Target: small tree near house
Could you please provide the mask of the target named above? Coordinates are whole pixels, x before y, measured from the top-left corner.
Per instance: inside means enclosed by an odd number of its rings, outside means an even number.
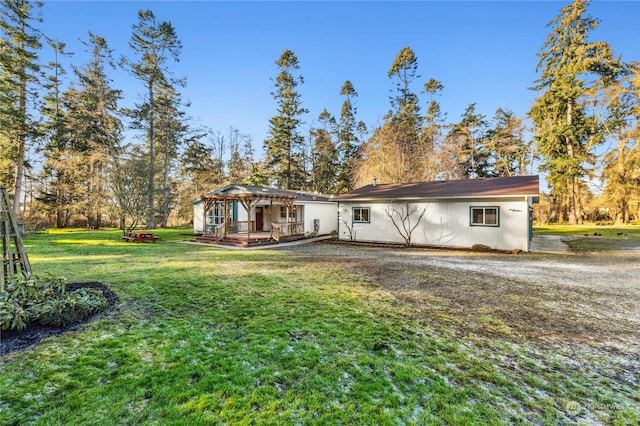
[[[345,225],[348,233],[349,235],[350,241],[354,241],[356,238],[356,232],[353,221],[348,221],[344,219],[342,221]]]
[[[405,247],[411,247],[411,239],[412,233],[420,223],[421,220],[426,212],[426,208],[424,208],[413,225],[411,219],[414,214],[418,212],[418,206],[412,206],[406,201],[403,206],[398,209],[392,205],[385,206],[385,213],[391,220],[394,226],[405,241]]]

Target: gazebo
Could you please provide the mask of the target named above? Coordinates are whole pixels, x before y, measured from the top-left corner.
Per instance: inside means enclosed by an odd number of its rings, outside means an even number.
[[[202,236],[197,239],[202,242],[214,242],[219,243],[224,240],[229,240],[233,234],[232,240],[246,246],[260,244],[279,242],[284,239],[292,239],[304,237],[304,222],[297,222],[295,217],[291,215],[294,210],[294,202],[299,198],[294,191],[280,190],[272,188],[264,188],[248,186],[230,185],[217,191],[201,196],[201,200],[204,204],[204,213],[206,218],[217,202],[221,213],[221,223],[209,225],[204,227]],[[268,232],[263,229],[262,218],[255,215],[256,206],[269,206],[270,212],[275,204],[286,210],[286,222],[276,223],[269,221]],[[246,212],[246,220],[235,220],[232,213],[232,207],[236,203],[240,204]]]

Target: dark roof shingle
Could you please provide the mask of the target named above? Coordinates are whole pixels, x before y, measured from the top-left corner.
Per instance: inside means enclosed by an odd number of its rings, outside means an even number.
[[[320,193],[299,191],[274,188],[252,186],[248,185],[243,185],[231,184],[211,192],[208,194],[222,194],[230,190],[236,189],[244,193],[259,195],[265,195],[289,197],[297,197],[297,200],[302,201],[332,201],[332,196]]]
[[[388,184],[368,185],[336,197],[337,201],[356,200],[403,199],[441,198],[476,197],[505,196],[539,196],[539,176],[515,176],[513,177],[503,177],[476,179],[441,181],[432,181],[401,184]]]

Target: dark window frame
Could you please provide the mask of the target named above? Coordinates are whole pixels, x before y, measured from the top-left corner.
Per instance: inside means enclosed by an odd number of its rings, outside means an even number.
[[[352,207],[352,222],[355,223],[370,223],[371,219],[370,211],[370,207]],[[362,213],[366,211],[366,220],[362,219],[363,215],[364,214]],[[356,219],[356,210],[359,210],[358,219]]]
[[[500,208],[497,206],[470,206],[470,226],[498,227],[500,227]],[[487,210],[495,210],[495,223],[487,223]],[[482,210],[482,222],[474,221],[476,217],[475,211],[479,211],[477,210]]]

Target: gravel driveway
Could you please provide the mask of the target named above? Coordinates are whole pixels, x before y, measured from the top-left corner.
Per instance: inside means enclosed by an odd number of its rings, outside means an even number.
[[[621,350],[640,350],[640,250],[608,251],[595,254],[508,254],[426,249],[374,247],[325,241],[281,248],[307,261],[326,264],[363,277],[372,285],[387,292],[391,298],[410,307],[416,318],[427,318],[432,326],[456,330],[460,334],[508,335],[512,338],[521,338],[560,342],[579,342],[614,347]],[[498,322],[495,327],[488,326],[480,317]]]

